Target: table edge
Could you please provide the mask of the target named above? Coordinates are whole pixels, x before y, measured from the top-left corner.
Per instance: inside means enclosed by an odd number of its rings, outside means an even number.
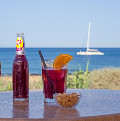
[[[69,121],[67,120],[72,121],[120,121],[120,113],[117,113],[115,114],[102,115],[94,116],[83,117],[75,118],[60,118],[56,119],[52,118],[46,118],[44,119],[40,118],[36,119],[38,118],[34,119],[36,118],[29,118],[31,119],[25,118],[0,118],[0,121],[51,121],[49,120],[54,121],[59,121],[63,120],[64,121]]]

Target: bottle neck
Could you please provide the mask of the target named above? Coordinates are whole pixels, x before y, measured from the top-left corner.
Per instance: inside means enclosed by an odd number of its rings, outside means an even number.
[[[22,36],[18,36],[16,42],[16,55],[25,55],[25,44],[24,37]]]

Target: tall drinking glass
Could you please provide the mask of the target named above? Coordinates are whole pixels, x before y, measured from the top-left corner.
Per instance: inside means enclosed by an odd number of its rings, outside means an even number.
[[[44,98],[46,102],[55,102],[55,100],[53,98],[53,94],[56,93],[62,93],[66,92],[67,84],[67,79],[68,67],[67,63],[63,68],[59,69],[53,69],[53,64],[54,60],[47,60],[45,61],[47,68],[44,68],[43,62],[41,62],[42,68],[42,72],[43,88]]]

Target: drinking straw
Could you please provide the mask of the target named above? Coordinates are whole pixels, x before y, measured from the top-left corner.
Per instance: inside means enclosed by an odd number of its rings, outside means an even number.
[[[43,57],[41,51],[40,50],[38,51],[42,61],[45,69],[47,69],[47,67]]]
[[[42,61],[45,69],[47,69],[47,67],[43,57],[41,51],[40,50],[38,51]],[[51,80],[49,78],[49,76],[48,76],[48,80],[52,89],[53,93],[55,93],[55,90]],[[46,75],[48,75],[47,73],[46,71]]]

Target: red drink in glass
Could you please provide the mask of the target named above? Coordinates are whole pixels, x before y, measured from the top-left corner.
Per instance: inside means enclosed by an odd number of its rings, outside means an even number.
[[[66,92],[67,84],[67,77],[68,69],[67,64],[64,68],[60,69],[53,69],[51,66],[50,68],[48,63],[53,63],[53,61],[51,60],[49,61],[45,61],[47,66],[49,67],[46,69],[42,66],[42,75],[43,85],[43,89],[44,95],[46,102],[54,102],[53,95],[55,93],[61,93]],[[53,87],[52,89],[50,82],[51,84],[52,82]],[[53,90],[54,87],[54,92]]]

